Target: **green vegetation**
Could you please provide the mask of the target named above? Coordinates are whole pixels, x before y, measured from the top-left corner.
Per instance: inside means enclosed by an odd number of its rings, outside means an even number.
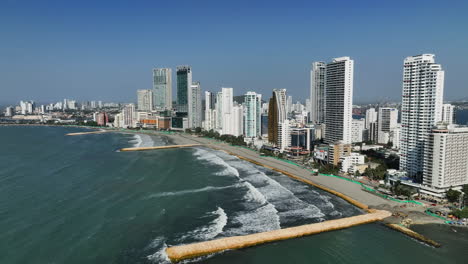
[[[381,180],[385,179],[386,169],[387,171],[387,166],[384,164],[380,164],[377,168],[373,169],[374,168],[366,168],[364,175],[366,175],[369,179],[374,180]]]
[[[455,190],[449,189],[446,194],[446,197],[448,201],[452,203],[457,202],[458,202],[461,194],[461,192]]]
[[[207,137],[223,141],[230,144],[235,145],[241,146],[245,146],[247,145],[244,140],[244,136],[240,136],[224,135],[221,135],[213,130],[207,131],[202,130],[201,128],[197,127],[194,132],[196,134],[205,137]],[[193,131],[189,129],[186,129],[186,133],[190,133],[190,135]]]
[[[458,209],[451,212],[451,214],[457,217],[458,218],[468,218],[468,207],[463,208],[465,209],[459,210]]]
[[[413,189],[407,186],[402,185],[401,182],[402,181],[397,181],[391,188],[392,193],[395,195],[402,195],[407,197],[410,198],[412,194],[416,193],[415,192]]]
[[[375,150],[371,149],[372,150],[361,151],[361,153],[366,155],[368,157],[368,161],[375,162],[384,165],[389,169],[399,169],[399,157],[395,155],[390,155],[390,156],[386,158],[384,154]]]
[[[338,174],[340,169],[339,168],[338,166],[334,166],[333,164],[327,164],[319,167],[319,173],[324,174],[329,174],[336,175]]]

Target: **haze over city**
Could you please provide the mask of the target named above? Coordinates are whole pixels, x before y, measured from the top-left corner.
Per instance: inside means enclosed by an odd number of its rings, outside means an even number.
[[[178,65],[191,65],[202,90],[217,90],[222,86],[235,88],[235,96],[250,90],[269,95],[274,88],[286,88],[295,101],[309,96],[310,68],[311,61],[323,61],[342,56],[351,56],[355,61],[355,75],[354,102],[399,101],[401,97],[402,61],[407,56],[426,53],[434,54],[447,72],[445,80],[445,100],[466,99],[467,79],[465,72],[468,61],[460,55],[468,53],[468,34],[466,30],[468,4],[464,1],[394,1],[381,3],[373,1],[230,1],[8,1],[1,1],[0,6],[0,54],[1,90],[0,103],[11,103],[26,99],[33,99],[39,102],[73,97],[78,100],[134,101],[135,89],[150,89],[152,85],[151,69],[155,67],[174,67]]]

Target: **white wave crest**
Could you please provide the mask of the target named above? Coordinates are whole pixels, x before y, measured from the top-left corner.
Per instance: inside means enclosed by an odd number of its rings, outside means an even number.
[[[235,227],[225,231],[224,234],[229,236],[238,235],[243,235],[274,230],[281,229],[278,213],[274,205],[268,203],[263,206],[251,211],[244,211],[239,213],[233,217],[232,222]]]
[[[228,217],[224,210],[220,206],[214,211],[209,213],[209,215],[213,215],[217,217],[214,219],[206,226],[201,227],[193,231],[191,231],[181,237],[180,240],[184,240],[188,238],[194,239],[202,241],[210,240],[214,238],[223,232],[223,229],[226,225],[228,221]]]
[[[133,147],[150,147],[154,146],[154,143],[152,139],[149,135],[141,134],[133,134],[134,138],[130,141],[128,142],[133,144]]]
[[[172,263],[166,253],[167,246],[163,237],[156,237],[150,244],[147,248],[151,248],[152,249],[157,248],[156,252],[152,254],[147,256],[147,258],[150,262],[155,263],[168,264]]]
[[[199,148],[197,148],[193,154],[199,160],[208,162],[212,164],[218,165],[224,167],[224,170],[221,171],[216,173],[218,175],[226,175],[226,176],[230,175],[234,176],[239,177],[239,173],[238,170],[231,166],[225,161],[220,157],[216,155],[213,151],[209,151]]]
[[[219,187],[209,186],[198,189],[192,189],[179,191],[171,192],[163,192],[149,195],[145,198],[148,199],[161,197],[172,196],[178,196],[188,194],[204,192],[212,191],[216,190],[220,190],[237,187],[239,185],[236,184],[232,185]]]

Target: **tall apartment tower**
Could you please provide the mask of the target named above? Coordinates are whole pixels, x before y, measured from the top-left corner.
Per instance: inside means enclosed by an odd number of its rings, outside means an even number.
[[[280,144],[279,135],[281,132],[280,128],[286,119],[286,89],[274,89],[272,97],[270,98],[268,110],[268,138],[269,142],[278,145]]]
[[[420,55],[408,57],[404,60],[403,82],[401,122],[402,128],[401,132],[400,169],[405,170],[410,177],[415,177],[417,181],[421,181],[422,174],[424,166],[424,152],[432,129],[442,118],[442,111],[444,80],[444,72],[440,64],[435,64],[434,54],[424,54]]]
[[[371,123],[373,123],[377,122],[377,113],[375,109],[376,108],[370,108],[366,110],[366,123],[365,127],[366,129],[370,129],[371,125]]]
[[[220,111],[219,115],[221,130],[220,134],[225,134],[232,135],[234,134],[233,121],[234,116],[233,109],[233,88],[222,88],[221,93],[219,93],[218,102]]]
[[[447,124],[449,125],[453,124],[454,118],[454,106],[450,104],[443,104],[442,107],[442,121]]]
[[[172,70],[169,68],[154,68],[153,71],[153,106],[155,110],[168,110],[172,109]]]
[[[325,78],[326,64],[323,62],[314,62],[312,64],[310,84],[310,114],[311,122],[315,124],[321,124],[325,122]]]
[[[353,83],[354,61],[347,57],[334,58],[334,60],[326,65],[325,84],[325,137],[324,142],[328,144],[335,144],[336,142],[340,142],[344,144],[351,144],[352,124],[352,112],[353,90]]]
[[[137,90],[137,103],[138,101],[137,107],[139,111],[149,111],[153,110],[153,94],[152,90]]]
[[[244,128],[245,132],[245,136],[251,138],[255,138],[261,136],[261,118],[262,108],[261,95],[254,92],[247,92],[244,97],[245,111]]]
[[[206,91],[205,92],[205,112],[204,129],[208,131],[216,128],[216,94],[212,92]]]
[[[177,112],[184,113],[188,113],[189,105],[189,101],[192,97],[191,93],[192,79],[192,71],[190,66],[178,66],[176,76],[177,74]]]
[[[398,123],[398,111],[396,108],[380,107],[378,113],[378,138],[377,142],[380,144],[388,144],[390,141],[391,132],[397,127]]]
[[[189,126],[190,128],[194,128],[201,127],[201,123],[202,119],[201,117],[202,111],[201,90],[200,82],[195,82],[190,86],[190,90],[189,93],[190,97],[188,101],[188,118]]]

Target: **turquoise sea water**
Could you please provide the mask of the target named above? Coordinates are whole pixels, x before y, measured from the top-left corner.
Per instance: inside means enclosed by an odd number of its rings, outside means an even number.
[[[67,137],[67,133],[81,130],[76,128],[50,127],[0,127],[0,263],[168,263],[164,251],[167,246],[183,244],[227,236],[246,234],[361,214],[360,210],[335,197],[282,175],[251,164],[221,152],[201,148],[164,150],[145,152],[118,152],[118,148],[136,145],[146,146],[168,144],[165,138],[109,133],[105,134]],[[455,263],[466,260],[466,233],[459,231],[460,241],[449,235],[440,239],[449,244],[440,249],[431,248],[377,224],[370,224],[298,239],[273,243],[247,249],[226,252],[191,261],[201,263],[408,263]]]

